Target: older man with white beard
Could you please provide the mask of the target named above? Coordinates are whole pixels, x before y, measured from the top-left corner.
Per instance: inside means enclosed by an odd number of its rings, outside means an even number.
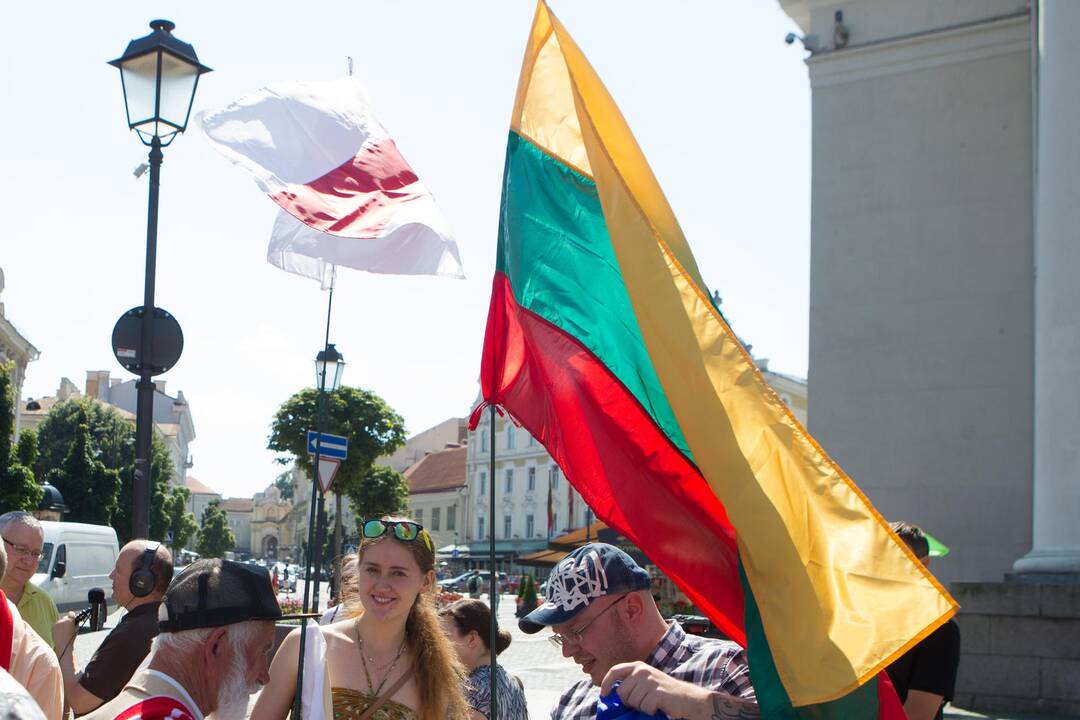
[[[250,696],[269,681],[269,659],[274,640],[274,622],[283,618],[266,568],[214,559],[194,562],[172,582],[159,610],[159,632],[144,670],[136,673],[117,697],[86,716],[84,720],[201,720],[212,713],[215,720],[243,720]]]

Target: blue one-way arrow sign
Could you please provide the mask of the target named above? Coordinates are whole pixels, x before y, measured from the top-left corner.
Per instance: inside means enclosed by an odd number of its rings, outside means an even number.
[[[348,441],[346,437],[322,433],[321,436],[321,457],[344,460],[347,458],[347,449]],[[316,438],[318,433],[309,430],[307,434],[308,449],[308,453],[313,456],[316,452]]]

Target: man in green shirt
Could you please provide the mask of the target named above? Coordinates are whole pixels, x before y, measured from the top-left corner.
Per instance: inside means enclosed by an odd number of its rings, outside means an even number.
[[[6,570],[0,580],[0,587],[11,602],[16,605],[21,616],[41,637],[49,646],[53,647],[52,626],[60,618],[55,603],[47,594],[32,584],[29,579],[35,574],[42,555],[44,540],[44,533],[40,522],[27,512],[8,512],[0,516],[0,533],[8,559]]]

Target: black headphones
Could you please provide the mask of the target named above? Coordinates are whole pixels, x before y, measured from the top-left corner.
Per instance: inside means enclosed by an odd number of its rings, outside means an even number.
[[[152,593],[157,583],[157,578],[151,566],[161,543],[156,543],[144,551],[141,557],[140,566],[129,576],[129,591],[135,598],[143,598]]]

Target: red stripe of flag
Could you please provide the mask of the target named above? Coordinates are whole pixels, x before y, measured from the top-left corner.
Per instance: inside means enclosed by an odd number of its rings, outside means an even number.
[[[734,640],[746,645],[742,625],[743,601],[738,574],[735,535],[725,511],[697,470],[660,430],[635,398],[593,354],[575,339],[537,315],[517,305],[506,274],[495,273],[482,366],[483,396],[506,409],[548,449],[596,516],[639,547],[650,546],[650,559],[687,594],[690,600]],[[473,411],[472,425],[477,421],[483,405]]]

